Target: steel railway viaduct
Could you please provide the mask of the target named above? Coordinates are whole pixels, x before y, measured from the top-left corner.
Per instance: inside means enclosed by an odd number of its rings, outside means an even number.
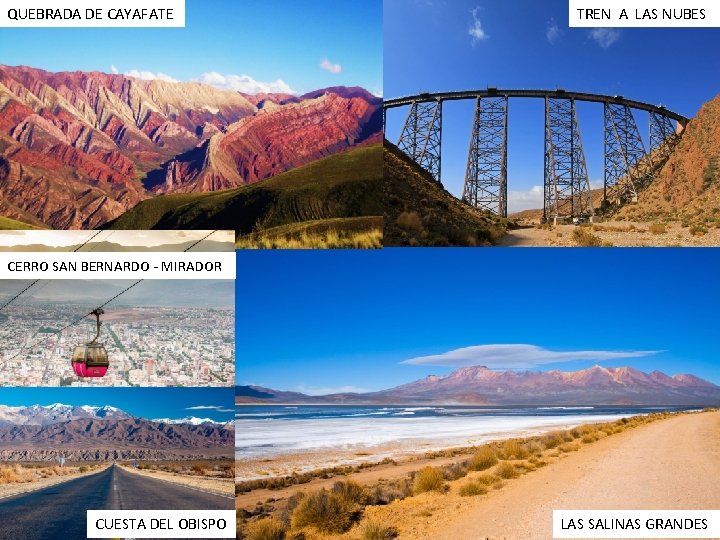
[[[689,119],[663,107],[615,96],[557,90],[527,90],[487,88],[478,90],[421,94],[383,101],[383,127],[388,109],[403,107],[409,108],[398,142],[398,147],[440,183],[441,174],[442,106],[445,101],[472,100],[476,101],[462,200],[473,206],[507,217],[507,162],[508,106],[510,98],[543,98],[545,105],[544,194],[543,220],[548,221],[591,218],[594,214],[587,168],[576,111],[577,101],[600,103],[604,106],[604,182],[602,209],[637,200],[637,193],[650,183],[659,167],[668,159]],[[632,110],[646,111],[649,115],[649,136],[650,148],[646,150]]]

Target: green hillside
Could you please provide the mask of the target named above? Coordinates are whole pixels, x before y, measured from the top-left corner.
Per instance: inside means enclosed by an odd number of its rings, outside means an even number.
[[[9,218],[0,216],[0,230],[29,230],[42,229],[40,227],[19,221]]]
[[[381,183],[383,172],[382,144],[376,144],[327,157],[255,184],[218,192],[169,195],[160,196],[144,201],[106,226],[112,229],[235,229],[239,238],[252,233],[262,236],[262,232],[296,223],[313,222],[317,227],[319,222],[340,218],[382,216]]]

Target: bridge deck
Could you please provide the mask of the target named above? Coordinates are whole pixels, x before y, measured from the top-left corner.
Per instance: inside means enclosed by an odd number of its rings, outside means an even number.
[[[472,99],[488,97],[535,98],[563,98],[589,102],[623,104],[632,108],[662,115],[677,121],[683,126],[690,120],[686,117],[664,107],[633,100],[628,100],[621,96],[616,96],[560,90],[493,89],[489,88],[482,90],[475,90],[432,93],[422,93],[417,95],[385,100],[382,106],[386,109],[410,105],[414,102],[447,101]]]

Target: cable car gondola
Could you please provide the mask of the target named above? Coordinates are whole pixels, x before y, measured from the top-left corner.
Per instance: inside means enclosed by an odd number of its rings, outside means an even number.
[[[84,345],[79,345],[75,347],[71,361],[73,370],[76,375],[80,377],[104,377],[109,366],[108,354],[103,344],[97,342],[100,332],[101,323],[100,316],[105,313],[101,308],[97,308],[88,315],[95,315],[96,319],[96,334],[93,340]]]

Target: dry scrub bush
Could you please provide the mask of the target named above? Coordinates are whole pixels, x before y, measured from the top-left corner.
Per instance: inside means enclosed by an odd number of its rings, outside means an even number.
[[[33,482],[35,479],[35,475],[18,464],[7,466],[0,465],[0,484],[21,483]]]
[[[487,493],[488,489],[486,485],[483,484],[476,481],[471,480],[461,486],[459,490],[459,494],[464,497],[471,496],[481,495]]]
[[[245,533],[245,540],[284,540],[286,537],[287,529],[282,523],[275,519],[271,518],[266,518],[249,524],[246,528]]]
[[[518,477],[518,471],[514,465],[506,462],[502,462],[496,469],[495,473],[499,478],[506,479],[510,479]]]
[[[650,225],[648,230],[652,234],[663,234],[667,233],[667,229],[665,224],[661,223],[654,223]]]
[[[393,527],[386,526],[380,523],[374,522],[367,522],[362,528],[360,532],[362,540],[392,540],[396,538],[398,534],[397,530]]]
[[[434,491],[441,492],[445,490],[445,485],[442,473],[438,469],[428,466],[417,473],[414,480],[413,489],[413,493],[416,495],[423,492]]]
[[[600,247],[604,245],[601,238],[582,228],[576,228],[573,232],[573,238],[578,245],[582,247]]]
[[[485,470],[495,465],[498,461],[496,453],[494,449],[488,446],[483,446],[471,457],[468,464],[468,468],[473,471],[480,471]]]
[[[357,519],[367,501],[367,495],[364,489],[353,481],[336,482],[329,492],[323,488],[302,497],[292,513],[291,522],[293,528],[301,528],[307,526],[313,526],[322,532],[333,533],[341,533],[347,531]]]
[[[505,441],[502,447],[502,454],[505,459],[525,459],[530,456],[527,448],[518,441],[514,439],[509,440]]]
[[[422,228],[422,224],[419,215],[415,212],[402,212],[398,217],[396,222],[398,227],[402,228],[406,230],[414,231],[418,231]]]

